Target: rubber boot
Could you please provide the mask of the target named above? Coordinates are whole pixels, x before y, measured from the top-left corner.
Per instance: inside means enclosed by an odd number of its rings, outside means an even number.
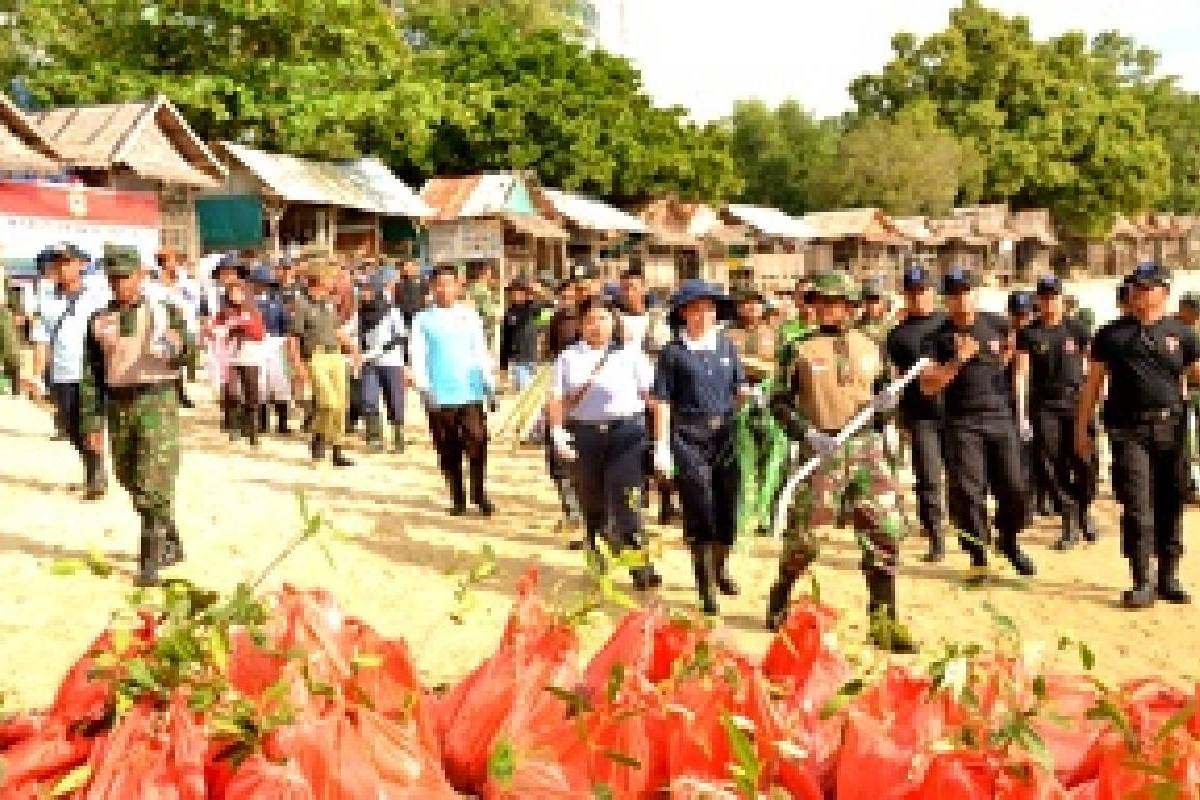
[[[1160,557],[1158,565],[1157,597],[1169,603],[1182,605],[1191,603],[1191,596],[1183,587],[1178,579],[1179,557]]]
[[[355,465],[355,462],[348,458],[345,454],[343,447],[340,445],[334,445],[332,448],[332,464],[336,467],[350,467]]]
[[[717,544],[713,545],[714,571],[715,582],[720,592],[727,596],[737,596],[740,592],[740,588],[731,576],[728,570],[728,561],[733,549],[732,545]]]
[[[917,648],[907,628],[897,620],[895,582],[895,576],[873,571],[866,574],[868,597],[867,610],[871,644],[879,649],[896,654],[911,654],[917,652]]]
[[[778,631],[786,620],[790,602],[790,598],[793,587],[800,576],[801,572],[786,571],[781,568],[778,576],[769,593],[766,621],[766,628],[771,631]]]
[[[1032,560],[1019,545],[1015,534],[1009,536],[1001,535],[999,551],[1008,560],[1020,576],[1029,577],[1036,575],[1036,566]]]
[[[176,523],[171,519],[165,526],[165,536],[162,543],[159,565],[165,568],[182,562],[185,556]]]
[[[719,607],[714,593],[713,576],[713,559],[712,546],[707,544],[693,544],[688,545],[692,556],[692,561],[696,585],[703,614],[711,616],[719,614]]]
[[[290,435],[291,431],[288,426],[288,411],[289,413],[288,403],[284,402],[278,402],[274,404],[277,418],[277,433],[282,436],[286,436]]]
[[[400,454],[405,453],[406,444],[403,424],[400,422],[394,422],[392,425],[392,432],[394,452]]]
[[[321,434],[314,434],[310,448],[311,455],[313,460],[318,462],[323,460],[325,455],[326,449],[324,438]]]
[[[267,404],[264,403],[259,405],[258,414],[258,431],[262,434],[270,433],[270,427],[269,410]]]
[[[383,439],[382,422],[380,415],[376,413],[374,414],[369,414],[365,416],[365,424],[366,446],[368,451],[374,453],[381,453],[385,451],[385,447]]]
[[[1133,586],[1122,594],[1121,603],[1124,608],[1132,610],[1139,610],[1151,607],[1155,601],[1155,595],[1150,578],[1150,566],[1148,554],[1137,552],[1130,559],[1130,567]]]
[[[920,559],[925,563],[941,563],[945,558],[944,532],[940,529],[932,531],[927,531],[925,535],[929,542],[927,553]]]
[[[1052,546],[1053,550],[1066,551],[1072,549],[1082,538],[1077,517],[1074,508],[1064,512],[1062,517],[1060,538]]]
[[[103,454],[90,452],[84,453],[85,479],[85,488],[84,499],[88,501],[98,500],[106,495],[108,481]]]
[[[989,560],[986,547],[979,542],[963,540],[962,545],[970,559],[970,567],[966,581],[968,585],[980,585],[986,582],[988,578]]]
[[[160,585],[160,579],[158,573],[162,558],[162,544],[164,536],[164,530],[161,524],[144,520],[140,543],[137,573],[134,580],[135,585],[139,587],[151,587]]]

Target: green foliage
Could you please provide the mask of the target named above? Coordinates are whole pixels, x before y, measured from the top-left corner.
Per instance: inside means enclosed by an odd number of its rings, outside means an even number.
[[[835,120],[819,120],[794,101],[786,101],[773,110],[759,100],[747,100],[736,103],[731,115],[724,124],[729,133],[731,151],[746,183],[739,199],[747,203],[773,207],[792,214],[802,214],[823,207],[825,186],[836,159],[840,130]]]
[[[1033,39],[1026,17],[1006,17],[972,0],[951,12],[949,27],[920,41],[910,34],[897,34],[893,40],[894,59],[878,74],[861,76],[850,89],[863,115],[891,120],[909,109],[932,110],[939,124],[972,146],[985,160],[981,193],[984,200],[1011,201],[1015,207],[1047,206],[1069,230],[1089,236],[1106,232],[1116,212],[1134,212],[1153,207],[1167,196],[1170,185],[1170,158],[1162,140],[1153,133],[1145,105],[1120,62],[1129,53],[1120,37],[1100,36],[1092,44],[1079,32],[1069,32],[1044,42]],[[1143,71],[1150,66],[1148,50],[1132,53]]]

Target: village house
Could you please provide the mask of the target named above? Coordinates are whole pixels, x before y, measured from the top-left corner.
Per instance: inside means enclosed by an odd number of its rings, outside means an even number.
[[[801,219],[813,230],[808,252],[811,259],[807,266],[809,272],[840,268],[847,269],[852,276],[860,280],[869,277],[879,278],[894,287],[910,244],[892,218],[881,210],[868,208],[809,213]]]
[[[807,242],[814,237],[814,231],[809,225],[776,209],[757,206],[736,204],[724,207],[720,214],[722,223],[745,230],[750,239],[750,246],[746,261],[744,282],[749,286],[765,293],[790,293],[799,278],[805,274]]]
[[[7,96],[0,94],[0,170],[6,177],[43,176],[60,174],[63,170],[59,154],[43,133]]]
[[[542,215],[555,222],[567,232],[566,255],[569,264],[590,269],[605,281],[615,281],[630,264],[630,257],[637,242],[646,232],[646,225],[637,217],[599,200],[554,189],[544,188],[533,192],[534,201]]]
[[[160,246],[177,250],[193,260],[201,251],[195,208],[197,193],[219,186],[226,176],[225,167],[193,131],[174,106],[163,96],[148,101],[88,106],[71,106],[31,112],[29,116],[60,156],[69,173],[87,186],[118,190],[140,190],[154,193],[159,203]]]
[[[638,216],[646,225],[647,232],[632,260],[644,268],[649,286],[660,289],[669,289],[680,281],[698,278],[728,287],[732,283],[744,282],[749,276],[746,261],[750,254],[750,237],[744,227],[723,222],[717,211],[708,205],[684,202],[672,197],[652,201],[639,209]]]

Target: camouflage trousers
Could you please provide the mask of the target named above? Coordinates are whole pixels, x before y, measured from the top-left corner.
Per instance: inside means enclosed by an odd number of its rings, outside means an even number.
[[[852,438],[837,452],[828,456],[796,493],[785,532],[780,564],[781,572],[799,575],[819,556],[823,529],[853,525],[857,542],[862,551],[862,569],[866,572],[878,572],[894,575],[898,567],[899,548],[903,527],[897,504],[898,485],[888,467],[881,434],[869,429]]]
[[[168,522],[172,516],[176,479],[179,466],[179,421],[176,391],[173,382],[155,386],[108,390],[107,411],[113,471],[119,482],[130,494],[135,510],[150,522]]]

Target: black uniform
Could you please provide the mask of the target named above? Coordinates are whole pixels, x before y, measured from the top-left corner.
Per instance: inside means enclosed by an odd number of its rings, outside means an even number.
[[[962,534],[961,545],[970,555],[973,567],[987,566],[987,548],[992,538],[987,516],[988,489],[995,495],[999,550],[1024,574],[1034,574],[1033,566],[1019,548],[1018,537],[1027,520],[1027,499],[1018,434],[1012,410],[1008,374],[1003,355],[1010,332],[1009,323],[1003,316],[979,312],[969,326],[960,329],[950,317],[926,340],[926,353],[943,365],[955,360],[955,335],[969,335],[979,343],[979,352],[962,366],[943,392],[946,425],[945,454],[949,478],[948,501],[950,519]]]
[[[735,538],[739,474],[734,448],[733,416],[739,389],[747,382],[733,343],[718,334],[716,350],[690,350],[680,339],[663,347],[656,366],[653,396],[670,407],[670,445],[676,472],[675,481],[684,522],[684,536],[692,552],[697,585],[707,613],[716,613],[711,584],[715,579],[725,593],[737,593],[724,568]]]
[[[912,381],[900,397],[899,422],[909,435],[919,515],[924,531],[930,539],[932,559],[942,550],[944,514],[942,476],[943,471],[944,409],[942,398],[929,396],[920,391],[919,381]],[[911,368],[924,352],[926,339],[946,323],[945,313],[937,312],[926,316],[908,316],[888,334],[885,345],[888,360],[900,374]]]
[[[1171,317],[1145,326],[1128,316],[1103,326],[1095,335],[1090,357],[1109,371],[1108,391],[1102,414],[1113,452],[1112,484],[1122,508],[1121,525],[1122,554],[1130,560],[1135,586],[1148,585],[1150,556],[1159,559],[1159,590],[1162,597],[1165,582],[1174,580],[1182,553],[1182,509],[1187,480],[1184,413],[1181,377],[1200,357],[1200,344],[1194,331]]]
[[[1063,547],[1072,541],[1081,529],[1092,539],[1094,529],[1087,520],[1087,514],[1096,493],[1096,473],[1098,465],[1093,460],[1086,462],[1078,457],[1073,446],[1074,427],[1080,387],[1084,376],[1083,366],[1089,340],[1087,329],[1075,319],[1066,319],[1052,326],[1039,319],[1018,333],[1016,349],[1028,355],[1028,409],[1033,432],[1034,473],[1043,477],[1051,501],[1064,519]]]

